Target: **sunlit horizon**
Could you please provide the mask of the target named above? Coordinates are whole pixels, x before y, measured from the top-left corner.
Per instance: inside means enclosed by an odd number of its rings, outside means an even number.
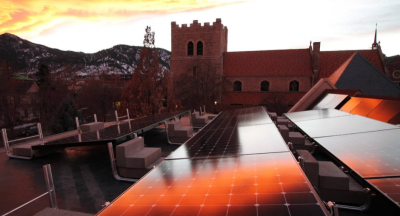
[[[373,42],[376,22],[378,25],[378,39],[381,43],[382,50],[387,56],[398,55],[400,51],[398,40],[400,33],[400,2],[386,0],[381,2],[359,0],[350,2],[342,0],[336,1],[322,1],[311,0],[307,1],[275,2],[256,0],[224,0],[178,1],[155,0],[151,1],[128,1],[120,0],[111,2],[100,0],[87,1],[83,2],[74,0],[58,2],[48,0],[18,1],[5,0],[0,7],[0,34],[10,33],[35,43],[58,49],[89,53],[94,53],[120,44],[142,46],[144,30],[147,25],[151,26],[156,38],[155,47],[171,50],[171,22],[175,21],[178,25],[189,24],[196,20],[200,23],[208,22],[212,23],[218,18],[222,18],[222,23],[228,27],[228,51],[274,50],[308,48],[310,41],[321,41],[321,51],[336,50],[349,50],[370,49]]]

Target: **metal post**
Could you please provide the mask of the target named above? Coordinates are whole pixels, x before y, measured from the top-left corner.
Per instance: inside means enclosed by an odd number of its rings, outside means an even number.
[[[108,148],[110,159],[113,175],[116,180],[121,181],[136,182],[138,179],[125,178],[120,176],[119,175],[117,171],[116,160],[114,155],[113,146],[112,142],[110,142],[106,145],[108,145]],[[137,136],[135,132],[135,139],[136,137]]]
[[[39,138],[41,141],[43,145],[44,138],[41,126],[41,123],[37,123],[38,135],[39,133]]]
[[[52,208],[57,209],[58,209],[56,195],[54,187],[54,185],[51,168],[50,164],[46,164],[48,165],[44,165],[43,168],[46,184],[49,195],[49,200]]]
[[[2,132],[3,142],[6,149],[6,151],[7,155],[11,154],[9,150],[9,146],[7,134],[5,127],[4,129],[3,127]]]
[[[98,115],[94,114],[94,122],[97,122],[97,116]]]
[[[206,114],[205,104],[203,107],[203,112]]]
[[[116,109],[115,111],[115,115],[117,123],[119,123],[118,113]]]
[[[79,121],[78,117],[75,117],[76,126],[79,134],[80,133],[81,133],[79,122]]]
[[[192,126],[192,120],[191,111],[189,109],[189,114],[190,122],[190,126]]]
[[[200,108],[199,115],[202,116],[202,110],[200,105]]]
[[[129,122],[130,120],[129,111],[127,107],[126,112],[127,110],[127,118]]]

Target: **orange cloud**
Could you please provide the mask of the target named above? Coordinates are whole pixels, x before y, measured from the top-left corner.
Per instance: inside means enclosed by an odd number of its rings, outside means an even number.
[[[65,21],[72,20],[95,22],[120,22],[139,17],[147,16],[151,16],[155,14],[161,14],[187,11],[200,10],[239,2],[244,0],[134,0],[130,1],[126,0],[116,0],[112,1],[106,0],[65,0],[61,1],[47,0],[2,0],[0,7],[0,34],[7,32],[15,34],[22,34],[32,36],[40,34],[43,30],[48,30],[58,24]]]

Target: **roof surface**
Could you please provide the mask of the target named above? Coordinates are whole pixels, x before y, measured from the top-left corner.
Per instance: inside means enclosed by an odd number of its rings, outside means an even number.
[[[312,75],[312,62],[309,49],[296,49],[292,50],[281,50],[259,51],[235,52],[225,52],[223,73],[227,76],[260,76],[293,75]]]
[[[350,51],[324,51],[320,53],[320,77],[323,78],[328,77],[333,73],[351,57],[356,51],[360,54],[370,62],[382,72],[384,72],[383,65],[381,59],[380,59],[378,50],[352,50]]]
[[[338,79],[334,84],[339,89],[359,89],[363,94],[372,95],[399,96],[400,96],[400,87],[395,83],[364,57],[361,54],[357,53],[352,56],[350,60],[345,62],[344,67],[340,67],[335,73],[331,75],[330,79],[335,78],[330,81]]]

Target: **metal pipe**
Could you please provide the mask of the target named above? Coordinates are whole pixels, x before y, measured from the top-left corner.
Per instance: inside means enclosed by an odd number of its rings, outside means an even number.
[[[41,126],[41,123],[37,123],[37,126],[39,138],[41,141],[43,145],[44,143],[44,138]]]
[[[27,137],[16,139],[7,141],[10,142],[8,143],[19,141],[30,139],[35,137],[39,137],[39,133],[38,135],[35,135]]]
[[[368,188],[364,188],[364,192],[366,193],[367,199],[365,203],[361,206],[352,206],[346,205],[336,204],[337,208],[350,210],[354,210],[362,212],[367,211],[370,207],[372,199],[371,190]]]
[[[24,156],[18,156],[14,155],[11,153],[8,139],[6,129],[4,128],[3,127],[2,132],[3,142],[5,147],[7,156],[10,158],[14,158],[21,159],[30,160],[32,159],[34,154],[33,155],[33,150],[31,149],[32,154],[31,155],[30,157]]]
[[[200,105],[200,108],[199,115],[202,116],[202,110]]]
[[[127,110],[127,118],[129,122],[130,120],[129,111],[127,107],[126,112]]]
[[[126,181],[131,182],[135,182],[139,179],[135,179],[127,178],[119,176],[119,175],[117,171],[116,160],[114,155],[113,146],[112,142],[110,142],[106,145],[108,145],[108,149],[110,158],[111,166],[114,178],[119,181]]]
[[[97,122],[97,116],[98,115],[94,114],[94,122]]]
[[[205,105],[203,105],[203,110],[205,114],[206,112]]]
[[[79,134],[80,133],[81,133],[79,122],[79,121],[78,117],[75,117],[76,126]]]
[[[119,120],[117,110],[115,110],[115,115],[117,123],[119,124]]]
[[[50,164],[46,164],[48,165],[44,165],[43,168],[46,184],[49,195],[49,200],[52,208],[57,209],[58,209],[56,196],[53,179],[51,168]]]
[[[35,198],[20,206],[2,215],[3,216],[9,215],[10,214],[23,207],[31,203],[44,196],[48,194],[48,192],[45,193]]]
[[[164,125],[167,136],[167,140],[169,144],[177,145],[181,145],[183,143],[177,143],[171,142],[169,138],[169,134],[167,126],[167,121],[164,121]]]

